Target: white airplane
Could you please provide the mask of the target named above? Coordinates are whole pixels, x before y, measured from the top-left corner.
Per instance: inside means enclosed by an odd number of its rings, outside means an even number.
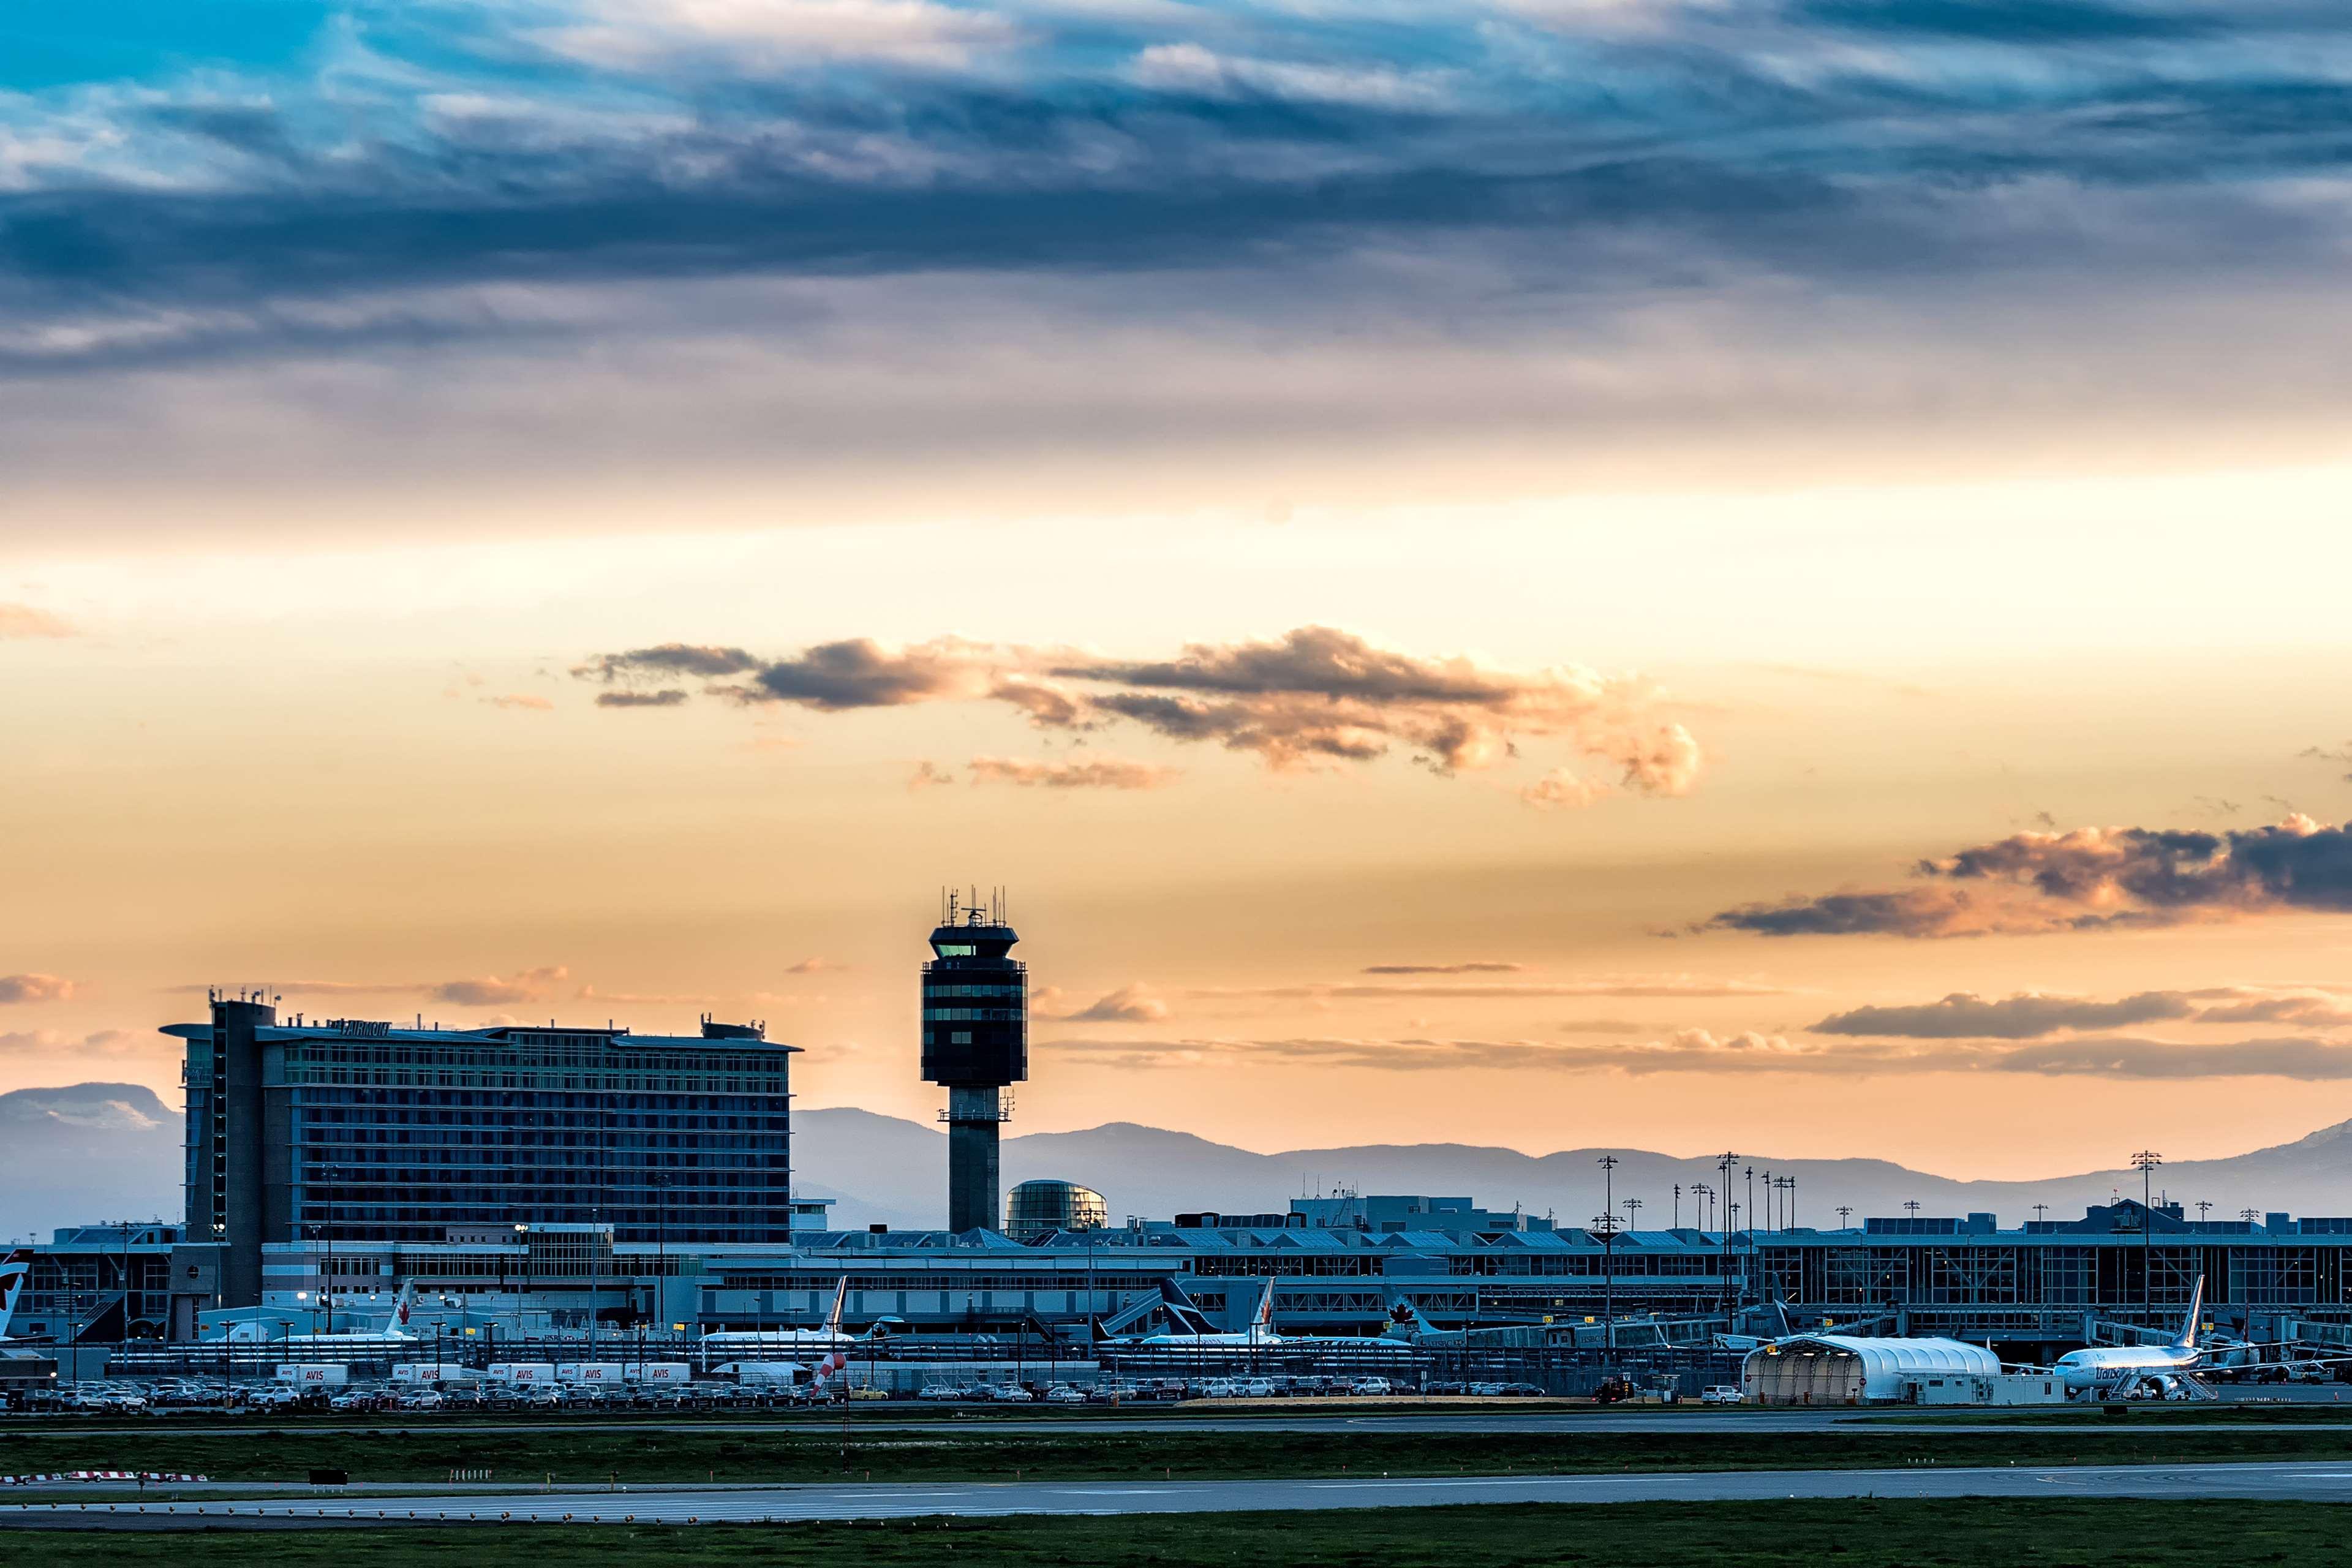
[[[264,1343],[286,1348],[358,1352],[364,1359],[364,1352],[405,1347],[418,1338],[410,1325],[416,1290],[413,1279],[404,1282],[390,1316],[381,1328],[363,1331],[270,1334],[269,1330],[278,1325],[267,1321],[240,1321],[226,1324],[222,1337],[233,1343]]]
[[[2192,1291],[2192,1300],[2179,1334],[2167,1345],[2093,1346],[2061,1355],[2052,1367],[2070,1394],[2095,1391],[2107,1397],[2123,1397],[2150,1387],[2163,1397],[2188,1397],[2202,1386],[2194,1377],[2210,1351],[2199,1342],[2204,1279],[2200,1274]]]
[[[5,1342],[9,1337],[6,1331],[18,1300],[28,1284],[34,1255],[30,1248],[19,1247],[10,1252],[5,1260],[0,1262],[0,1342]]]
[[[708,1331],[700,1336],[697,1345],[708,1353],[733,1353],[782,1350],[823,1351],[841,1350],[886,1339],[894,1326],[903,1327],[903,1320],[893,1317],[880,1318],[861,1335],[845,1332],[841,1324],[850,1279],[845,1275],[838,1283],[824,1323],[814,1329],[800,1329]]]
[[[1096,1345],[1119,1352],[1276,1351],[1330,1352],[1359,1357],[1383,1353],[1392,1360],[1404,1347],[1393,1331],[1374,1337],[1321,1335],[1285,1336],[1272,1326],[1276,1279],[1266,1279],[1247,1328],[1239,1331],[1219,1331],[1171,1276],[1160,1283],[1160,1307],[1174,1326],[1165,1331],[1141,1336],[1112,1336],[1103,1331],[1098,1322],[1093,1325]]]

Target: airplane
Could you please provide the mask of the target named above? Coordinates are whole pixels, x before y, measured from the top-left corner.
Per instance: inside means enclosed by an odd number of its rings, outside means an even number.
[[[2068,1394],[2093,1392],[2108,1398],[2131,1397],[2151,1387],[2161,1398],[2194,1398],[2205,1387],[2195,1376],[2212,1351],[2199,1342],[2205,1279],[2200,1274],[2192,1291],[2192,1299],[2179,1332],[2166,1345],[2093,1346],[2061,1355],[2049,1370],[2058,1375]]]
[[[779,1350],[845,1350],[855,1345],[881,1342],[896,1328],[904,1328],[904,1321],[895,1317],[880,1317],[862,1334],[849,1334],[841,1327],[850,1279],[845,1275],[837,1285],[825,1318],[820,1327],[797,1329],[707,1331],[698,1338],[698,1346],[709,1352],[762,1352]]]
[[[29,1281],[34,1255],[31,1249],[20,1247],[10,1252],[5,1260],[0,1260],[0,1342],[7,1342],[9,1337],[6,1331],[17,1302]]]
[[[361,1352],[406,1347],[419,1338],[410,1325],[415,1299],[415,1286],[413,1279],[404,1282],[388,1318],[381,1328],[362,1331],[271,1334],[268,1330],[278,1325],[266,1321],[247,1320],[227,1323],[221,1337],[234,1343],[266,1343],[276,1348]]]
[[[1160,1306],[1173,1325],[1169,1331],[1140,1336],[1113,1336],[1105,1331],[1097,1320],[1089,1323],[1097,1351],[1146,1357],[1170,1352],[1276,1352],[1343,1356],[1360,1362],[1369,1357],[1392,1362],[1411,1349],[1389,1334],[1372,1337],[1323,1335],[1289,1336],[1279,1333],[1272,1325],[1276,1279],[1266,1278],[1247,1327],[1240,1331],[1220,1331],[1189,1296],[1175,1278],[1168,1277],[1160,1283]]]
[[[1307,1342],[1286,1339],[1272,1327],[1274,1280],[1267,1279],[1247,1330],[1238,1332],[1219,1331],[1171,1276],[1161,1280],[1160,1287],[1160,1306],[1173,1326],[1171,1330],[1150,1335],[1114,1336],[1103,1331],[1098,1321],[1092,1324],[1095,1343],[1117,1349],[1255,1350],[1297,1345]]]

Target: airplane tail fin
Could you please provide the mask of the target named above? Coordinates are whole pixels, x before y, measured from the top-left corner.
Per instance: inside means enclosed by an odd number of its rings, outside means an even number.
[[[840,1331],[849,1281],[845,1273],[837,1283],[824,1325],[827,1331],[837,1335]]]
[[[1173,1277],[1166,1277],[1160,1283],[1161,1306],[1177,1328],[1184,1332],[1197,1335],[1213,1332],[1214,1328]]]
[[[2174,1342],[2175,1349],[2194,1350],[2198,1344],[2205,1279],[2200,1273],[2192,1290],[2192,1299],[2180,1332]]]
[[[1270,1275],[1266,1279],[1253,1318],[1252,1328],[1270,1331],[1272,1328],[1276,1282]]]
[[[18,1248],[10,1252],[5,1260],[0,1262],[0,1338],[5,1338],[16,1305],[29,1280],[34,1253],[28,1248]]]
[[[412,1331],[411,1322],[415,1296],[415,1279],[411,1277],[404,1282],[396,1299],[390,1333],[403,1337],[408,1337]]]

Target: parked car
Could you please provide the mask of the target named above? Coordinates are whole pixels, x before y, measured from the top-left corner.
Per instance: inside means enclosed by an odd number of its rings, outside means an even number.
[[[1274,1380],[1263,1376],[1245,1380],[1239,1384],[1238,1393],[1243,1397],[1273,1397],[1277,1392]]]
[[[1238,1386],[1232,1379],[1215,1378],[1207,1381],[1202,1386],[1202,1396],[1210,1398],[1227,1398],[1237,1397]]]
[[[994,1387],[992,1396],[995,1402],[1009,1404],[1029,1404],[1034,1402],[1034,1395],[1027,1389],[1017,1384],[1008,1384]]]
[[[1741,1401],[1741,1394],[1738,1387],[1732,1385],[1712,1385],[1705,1388],[1701,1395],[1701,1404],[1706,1405],[1738,1405]]]
[[[1358,1380],[1353,1390],[1359,1395],[1382,1397],[1391,1395],[1394,1391],[1389,1380],[1383,1377],[1374,1376]]]
[[[1058,1405],[1082,1405],[1086,1403],[1086,1394],[1071,1384],[1056,1384],[1050,1387],[1044,1395],[1045,1403]]]
[[[917,1397],[920,1402],[952,1402],[961,1397],[962,1391],[954,1385],[936,1383],[927,1384],[919,1391]]]

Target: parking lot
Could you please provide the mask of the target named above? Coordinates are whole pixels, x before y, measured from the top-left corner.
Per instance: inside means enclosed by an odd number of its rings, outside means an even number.
[[[702,1381],[660,1384],[500,1382],[452,1368],[439,1376],[400,1381],[352,1378],[325,1386],[298,1386],[289,1381],[186,1378],[95,1380],[11,1395],[8,1409],[16,1413],[61,1417],[142,1415],[189,1412],[232,1415],[385,1412],[424,1415],[496,1412],[577,1413],[789,1412],[844,1405],[910,1401],[929,1405],[1083,1406],[1166,1405],[1203,1401],[1380,1399],[1424,1394],[1506,1398],[1542,1396],[1539,1386],[1525,1383],[1445,1383],[1401,1386],[1385,1378],[1330,1376],[1113,1380],[1083,1383],[1045,1379],[930,1382],[910,1394],[892,1394],[851,1379],[829,1387],[812,1381],[774,1384]]]

